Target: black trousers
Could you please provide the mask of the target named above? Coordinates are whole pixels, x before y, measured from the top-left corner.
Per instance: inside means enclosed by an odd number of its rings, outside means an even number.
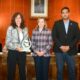
[[[8,79],[6,80],[14,80],[15,76],[16,68],[16,64],[18,64],[19,72],[20,80],[26,80],[26,71],[25,67],[26,63],[26,53],[24,52],[20,52],[13,50],[9,50],[7,59],[7,63],[8,73]]]
[[[48,74],[50,61],[50,57],[46,57],[40,56],[42,57],[37,56],[34,56],[35,67],[36,73],[36,80],[48,80]]]

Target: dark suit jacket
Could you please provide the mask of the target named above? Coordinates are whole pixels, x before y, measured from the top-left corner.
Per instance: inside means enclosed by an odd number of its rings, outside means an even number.
[[[69,25],[68,32],[66,35],[65,27],[63,21],[64,20],[58,20],[60,21],[56,21],[53,27],[52,32],[52,36],[54,43],[54,52],[63,52],[60,50],[60,46],[65,45],[66,45],[70,46],[70,50],[67,52],[69,55],[73,55],[77,53],[76,42],[77,44],[77,42],[80,38],[80,31],[77,23],[73,21],[70,20]]]

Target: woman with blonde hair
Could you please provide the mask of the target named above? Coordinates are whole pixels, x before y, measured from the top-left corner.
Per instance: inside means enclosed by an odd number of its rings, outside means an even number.
[[[48,71],[50,60],[50,51],[52,44],[52,42],[51,31],[47,28],[45,19],[43,18],[39,18],[38,21],[38,26],[33,30],[32,37],[32,47],[33,53],[32,54],[34,58],[36,73],[36,80],[48,80]]]

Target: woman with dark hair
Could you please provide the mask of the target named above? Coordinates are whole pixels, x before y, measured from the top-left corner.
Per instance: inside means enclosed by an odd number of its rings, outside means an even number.
[[[26,72],[25,68],[26,62],[26,52],[23,47],[22,44],[24,40],[28,40],[29,36],[28,38],[28,32],[27,27],[25,27],[24,21],[23,17],[21,13],[15,13],[12,18],[11,23],[11,24],[8,29],[7,31],[6,40],[6,46],[8,50],[7,64],[8,70],[8,79],[6,80],[14,80],[15,72],[16,68],[16,64],[18,64],[19,68],[19,70],[20,80],[26,80]]]

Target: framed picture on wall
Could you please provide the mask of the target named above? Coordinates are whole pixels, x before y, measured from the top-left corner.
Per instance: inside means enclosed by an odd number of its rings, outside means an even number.
[[[31,17],[48,17],[48,0],[31,0]]]

